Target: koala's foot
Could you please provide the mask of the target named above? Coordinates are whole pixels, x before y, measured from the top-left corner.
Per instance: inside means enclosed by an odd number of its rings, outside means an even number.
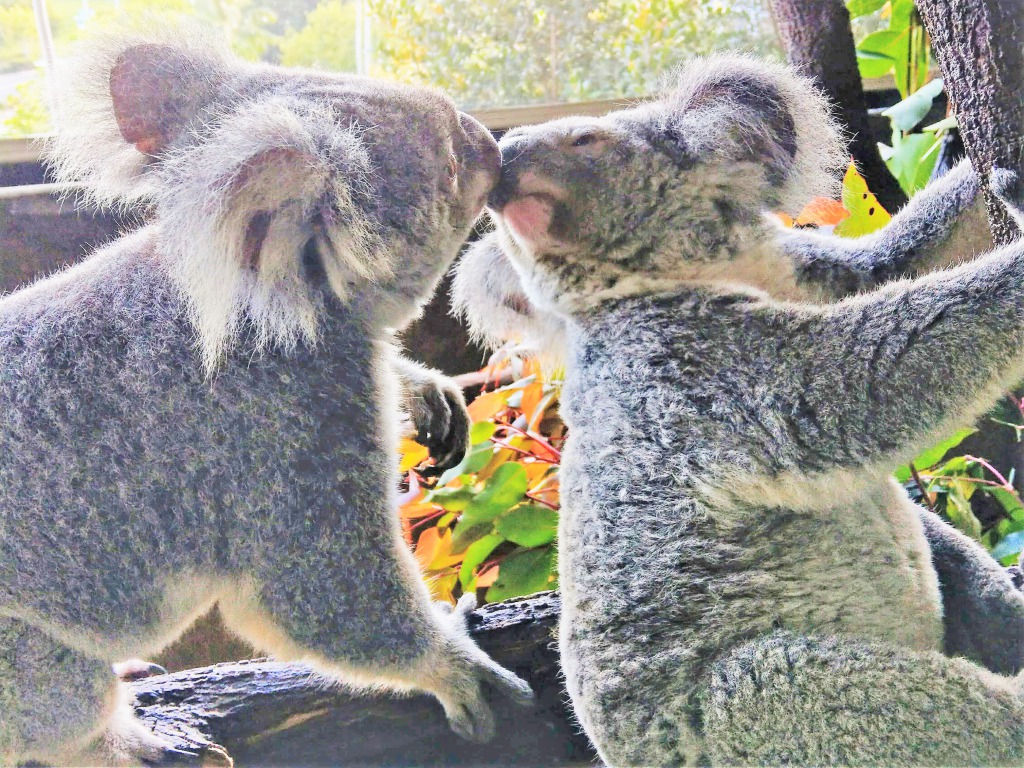
[[[1017,172],[1004,168],[994,167],[989,174],[989,186],[991,190],[1006,207],[1008,212],[1020,229],[1024,230],[1024,183]]]
[[[443,620],[452,631],[448,648],[438,664],[429,688],[441,702],[453,732],[469,740],[483,742],[493,738],[495,728],[494,717],[490,706],[483,697],[481,683],[489,684],[521,706],[531,706],[535,697],[528,683],[501,666],[480,649],[469,636],[467,625],[468,614],[476,608],[476,599],[473,594],[463,595],[454,607],[446,603],[437,603],[436,607]]]
[[[409,391],[408,408],[409,414],[417,433],[416,440],[428,449],[436,463],[423,473],[430,475],[440,474],[461,462],[469,444],[470,419],[461,390],[446,378],[439,375],[408,383]]]
[[[131,659],[125,661],[116,663],[112,665],[114,673],[122,682],[130,682],[168,673],[164,667],[159,665],[139,659]]]

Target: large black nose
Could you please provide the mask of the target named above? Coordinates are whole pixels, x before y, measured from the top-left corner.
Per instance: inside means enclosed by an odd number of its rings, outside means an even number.
[[[523,166],[523,157],[526,151],[528,143],[527,137],[520,135],[506,135],[498,144],[501,154],[501,172],[499,181],[490,194],[487,205],[494,210],[499,211],[515,196],[518,186],[519,169]]]

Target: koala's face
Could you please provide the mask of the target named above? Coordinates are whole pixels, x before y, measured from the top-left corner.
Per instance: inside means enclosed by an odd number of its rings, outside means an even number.
[[[812,164],[800,150],[804,128],[798,127],[795,114],[814,112],[807,125],[820,124],[820,133],[833,136],[825,109],[819,107],[816,94],[793,76],[741,58],[725,58],[683,73],[678,89],[657,102],[595,118],[571,118],[511,131],[501,139],[502,178],[488,200],[506,251],[518,267],[531,299],[542,306],[568,312],[608,298],[670,289],[686,282],[728,280],[730,269],[750,272],[750,245],[762,236],[764,212],[778,209],[801,183],[808,198],[816,181],[804,166]],[[833,145],[824,139],[817,169],[831,159]]]

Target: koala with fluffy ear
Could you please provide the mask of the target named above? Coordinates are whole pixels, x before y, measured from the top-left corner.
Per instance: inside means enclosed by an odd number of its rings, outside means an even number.
[[[977,218],[985,215],[976,172],[966,160],[911,199],[884,229],[860,238],[843,238],[800,229],[779,229],[776,245],[793,260],[808,300],[837,300],[903,275],[922,274],[993,248],[988,226]],[[1001,674],[1015,674],[1024,668],[1024,596],[1007,574],[984,549],[921,506],[919,510],[942,600],[943,652],[950,656],[963,656]],[[555,369],[565,363],[565,327],[560,316],[533,306],[525,294],[520,276],[501,248],[500,235],[494,231],[472,245],[456,264],[452,289],[453,306],[477,340],[494,348],[515,342]]]
[[[471,597],[452,611],[435,607],[401,535],[396,511],[398,398],[391,334],[415,316],[458,251],[499,175],[499,150],[487,131],[438,92],[366,79],[240,62],[192,33],[170,29],[149,37],[128,35],[91,44],[66,67],[56,103],[57,133],[49,152],[60,180],[83,182],[99,203],[149,202],[153,222],[73,267],[0,300],[0,763],[139,760],[158,757],[162,741],[126,717],[110,662],[156,652],[216,601],[228,626],[276,658],[308,661],[327,677],[363,690],[424,691],[437,696],[457,734],[479,740],[491,735],[494,719],[481,691],[484,682],[525,703],[530,688],[476,647],[464,630]]]
[[[567,687],[581,723],[609,765],[772,764],[962,765],[1019,763],[1024,741],[1023,682],[942,653],[942,602],[919,510],[890,475],[893,468],[990,407],[1004,388],[1024,377],[1024,243],[1003,248],[962,265],[832,303],[803,302],[797,272],[764,221],[764,211],[793,209],[817,192],[842,154],[823,102],[810,85],[782,67],[733,55],[695,61],[662,100],[601,118],[564,120],[508,133],[502,140],[502,179],[489,200],[502,242],[532,303],[563,318],[568,356],[562,411],[570,430],[562,465],[562,512],[559,535],[563,614],[559,638]],[[992,184],[1023,219],[1014,178],[993,174]]]

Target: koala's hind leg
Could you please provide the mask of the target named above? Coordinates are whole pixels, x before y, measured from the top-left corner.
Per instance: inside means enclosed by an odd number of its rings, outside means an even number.
[[[108,662],[88,656],[65,646],[38,629],[16,619],[0,618],[0,766],[30,759],[60,764],[85,764],[102,765],[134,763],[140,758],[159,758],[164,744],[132,717],[125,698],[126,690],[118,683]]]
[[[880,644],[866,644],[842,638],[811,638],[780,632],[736,648],[715,666],[703,706],[707,748],[713,764],[726,765],[1003,765],[1024,763],[1024,709],[1019,678],[997,676],[963,659],[948,658],[936,652],[918,653]]]

